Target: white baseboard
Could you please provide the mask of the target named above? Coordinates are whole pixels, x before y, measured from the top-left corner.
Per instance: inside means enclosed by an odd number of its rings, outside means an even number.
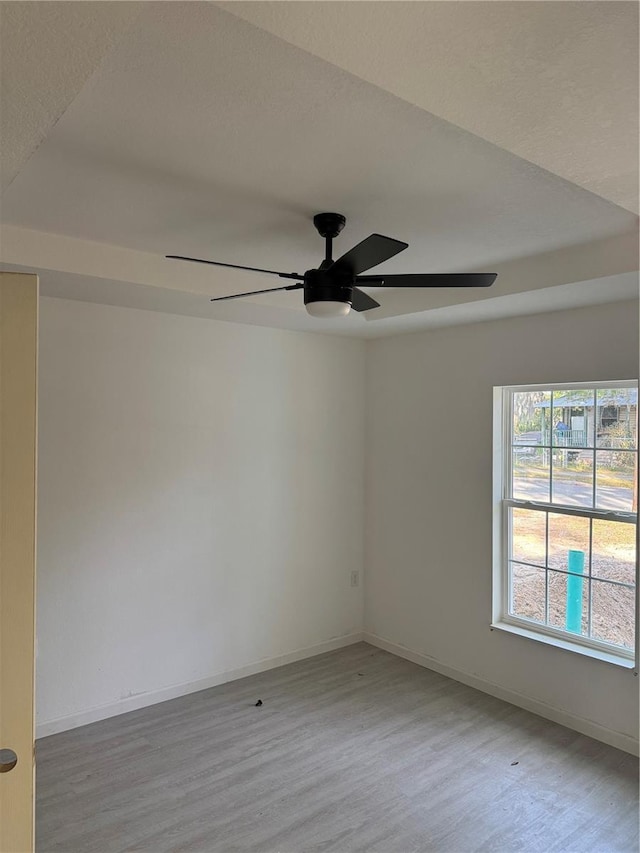
[[[36,738],[40,738],[79,727],[85,725],[212,687],[278,667],[354,644],[363,640],[363,633],[357,632],[278,656],[258,661],[238,668],[217,673],[200,680],[174,685],[155,690],[58,718],[38,723],[36,727]]]
[[[363,638],[365,642],[457,681],[583,734],[634,755],[639,755],[639,741],[629,735],[611,730],[591,720],[577,716],[565,710],[560,709],[518,692],[504,688],[465,672],[451,667],[432,658],[387,640],[368,632],[364,632]]]

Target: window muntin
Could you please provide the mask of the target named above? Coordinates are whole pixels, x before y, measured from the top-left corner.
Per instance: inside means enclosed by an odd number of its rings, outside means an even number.
[[[636,543],[637,503],[637,385],[619,383],[609,386],[503,388],[502,449],[502,517],[503,535],[501,613],[498,620],[631,659],[635,648],[637,556]]]

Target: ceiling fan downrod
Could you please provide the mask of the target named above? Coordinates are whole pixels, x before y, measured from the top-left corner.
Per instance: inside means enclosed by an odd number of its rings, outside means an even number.
[[[332,254],[332,245],[333,239],[337,237],[346,225],[346,219],[343,215],[336,213],[320,213],[313,216],[313,223],[321,237],[325,238],[325,258],[321,265],[320,269],[326,269],[333,263]]]

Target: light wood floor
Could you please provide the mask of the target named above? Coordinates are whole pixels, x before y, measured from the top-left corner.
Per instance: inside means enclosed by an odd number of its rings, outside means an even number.
[[[132,850],[159,853],[166,851],[279,851],[286,853],[309,851],[358,851],[464,853],[472,851],[564,853],[631,853],[638,849],[637,759],[365,644],[358,645],[44,739],[37,743],[37,850],[41,853],[107,853]]]

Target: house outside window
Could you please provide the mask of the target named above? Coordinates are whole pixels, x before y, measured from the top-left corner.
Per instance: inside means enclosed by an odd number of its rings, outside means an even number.
[[[636,657],[637,587],[638,388],[635,382],[614,382],[606,384],[571,384],[496,388],[494,392],[494,573],[493,626],[583,653],[631,667]]]

